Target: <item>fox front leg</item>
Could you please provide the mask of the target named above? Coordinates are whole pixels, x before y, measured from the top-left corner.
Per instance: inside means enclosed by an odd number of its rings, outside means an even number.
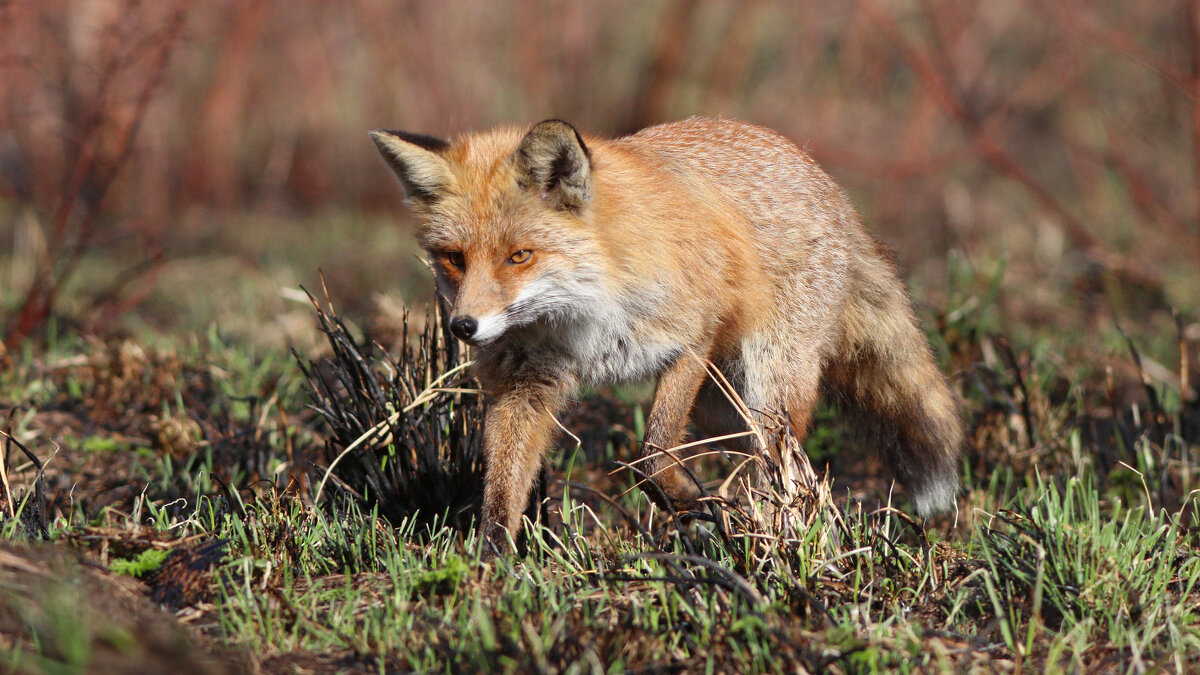
[[[566,393],[561,386],[520,383],[495,394],[491,399],[485,420],[484,437],[484,459],[485,463],[484,492],[480,537],[483,548],[482,559],[486,561],[508,552],[510,537],[514,540],[520,532],[522,516],[543,458],[556,434],[557,426],[554,416],[566,402]]]
[[[659,378],[642,451],[642,471],[654,481],[655,485],[645,487],[649,496],[662,507],[663,494],[677,512],[695,509],[702,491],[680,464],[679,458],[666,452],[682,440],[684,429],[695,402],[698,390],[708,375],[704,362],[693,353],[684,353]]]

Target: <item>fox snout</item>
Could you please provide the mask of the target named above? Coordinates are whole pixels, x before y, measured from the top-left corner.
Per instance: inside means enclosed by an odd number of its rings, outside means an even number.
[[[503,312],[481,316],[463,313],[453,317],[450,322],[450,330],[459,339],[473,346],[484,346],[501,337],[509,328],[509,321]]]
[[[453,318],[450,324],[450,328],[452,333],[461,340],[466,342],[470,342],[472,337],[476,332],[478,328],[478,322],[473,318],[469,316],[459,316]]]

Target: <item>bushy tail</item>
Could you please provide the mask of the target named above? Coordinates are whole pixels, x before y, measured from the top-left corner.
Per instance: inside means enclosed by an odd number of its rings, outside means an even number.
[[[959,402],[936,363],[920,329],[906,291],[880,246],[881,256],[862,265],[854,293],[845,310],[842,348],[835,362],[830,364],[828,382],[853,411],[862,413],[866,421],[875,422],[883,456],[908,491],[920,516],[926,517],[952,507],[958,487],[958,461],[966,436]]]

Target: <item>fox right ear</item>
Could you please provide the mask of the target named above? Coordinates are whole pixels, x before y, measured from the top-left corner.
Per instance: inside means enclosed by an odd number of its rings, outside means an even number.
[[[369,132],[381,155],[399,178],[405,190],[407,200],[413,207],[422,207],[436,202],[450,190],[455,180],[449,166],[441,154],[450,145],[445,141],[431,136],[381,129]]]
[[[546,199],[557,208],[576,211],[586,206],[591,200],[591,164],[590,153],[583,139],[573,126],[561,120],[554,119],[544,121],[534,126],[521,141],[513,157],[518,175],[518,182],[523,187],[536,190]]]

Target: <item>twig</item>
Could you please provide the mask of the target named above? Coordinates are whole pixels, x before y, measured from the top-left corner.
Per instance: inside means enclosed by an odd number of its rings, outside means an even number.
[[[6,440],[4,456],[0,460],[0,481],[2,481],[4,489],[4,499],[10,518],[15,518],[15,512],[13,506],[13,497],[7,471],[7,465],[13,439],[11,435],[6,431],[0,431],[4,435]]]
[[[1180,356],[1180,374],[1181,398],[1185,406],[1194,396],[1190,386],[1190,367],[1188,341],[1186,336],[1182,318],[1178,311],[1172,308],[1172,316],[1176,326]]]

